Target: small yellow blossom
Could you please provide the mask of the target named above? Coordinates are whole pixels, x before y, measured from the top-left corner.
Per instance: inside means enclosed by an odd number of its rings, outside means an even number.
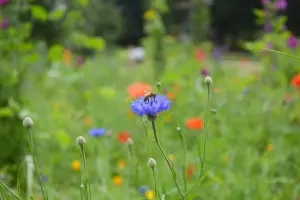
[[[155,12],[153,9],[151,9],[147,10],[144,14],[144,19],[146,20],[150,20],[154,18]]]
[[[168,157],[170,161],[173,161],[175,158],[174,154],[170,154]]]
[[[113,181],[116,186],[120,186],[122,182],[122,177],[120,176],[114,176],[113,179]]]
[[[270,152],[272,152],[274,148],[275,147],[271,144],[268,144],[267,146],[266,144],[265,151]]]
[[[119,160],[118,163],[118,168],[120,169],[124,169],[126,167],[126,163],[125,160]]]
[[[72,163],[72,167],[74,171],[78,171],[80,168],[80,161],[78,160],[74,160]]]
[[[153,200],[154,198],[154,194],[152,190],[148,190],[145,194],[146,198],[149,200]]]

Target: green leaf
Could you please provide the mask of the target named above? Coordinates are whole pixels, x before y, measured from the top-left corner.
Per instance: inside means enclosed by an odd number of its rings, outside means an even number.
[[[4,107],[0,108],[0,117],[12,117],[14,114],[13,110],[9,107],[5,107],[3,108]]]
[[[48,58],[52,61],[56,61],[61,60],[64,48],[63,46],[59,45],[53,45],[50,49],[48,53]]]
[[[45,8],[41,6],[37,5],[32,5],[31,8],[31,13],[33,18],[44,22],[45,20],[46,22],[48,14]]]
[[[36,62],[40,59],[40,55],[37,53],[31,53],[33,54],[26,55],[22,57],[22,62],[27,63],[32,63]]]
[[[59,20],[64,16],[65,10],[63,9],[57,9],[53,11],[49,14],[49,19],[51,20],[55,20],[53,21],[58,20]]]
[[[92,38],[88,38],[85,42],[85,46],[89,48],[99,50],[103,50],[105,47],[105,42],[103,38],[98,37],[94,37]]]

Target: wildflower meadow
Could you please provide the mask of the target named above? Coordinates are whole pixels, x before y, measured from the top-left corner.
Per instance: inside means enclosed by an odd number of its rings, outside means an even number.
[[[119,27],[117,20],[100,21],[101,36],[91,34],[93,18],[92,8],[97,9],[95,1],[76,0],[57,6],[52,10],[46,9],[47,4],[41,5],[25,1],[0,0],[0,147],[0,200],[194,200],[300,200],[300,190],[300,39],[286,28],[287,17],[283,13],[289,5],[286,0],[260,1],[262,8],[252,9],[260,28],[256,39],[240,41],[240,47],[248,53],[233,53],[205,38],[207,28],[194,28],[195,34],[182,42],[179,35],[169,33],[164,18],[172,7],[165,1],[149,1],[147,9],[143,14],[145,36],[141,38],[141,48],[137,57],[128,58],[128,48],[113,46],[113,34],[105,31],[113,27],[115,35]],[[63,40],[35,38],[34,24],[55,24],[55,31],[62,27]],[[210,21],[206,10],[211,4],[204,1],[194,1],[201,5],[191,16],[193,27],[200,20],[203,25]],[[99,13],[117,18],[118,13],[111,4],[106,2]]]

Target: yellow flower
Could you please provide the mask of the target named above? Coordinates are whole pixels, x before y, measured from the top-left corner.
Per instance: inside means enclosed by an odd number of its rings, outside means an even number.
[[[172,154],[171,154],[168,156],[169,160],[173,161],[175,158],[176,157]]]
[[[150,20],[154,18],[155,11],[152,9],[147,10],[144,14],[144,19],[146,20]]]
[[[265,151],[269,152],[273,151],[274,147],[272,144],[268,144],[267,146],[266,144]]]
[[[148,190],[145,194],[146,198],[149,200],[153,200],[154,198],[154,194],[152,190]]]
[[[126,163],[125,160],[119,160],[118,163],[118,168],[120,169],[124,169],[126,167]]]
[[[78,160],[74,160],[72,163],[72,167],[74,171],[78,171],[80,168],[80,161]]]
[[[113,179],[113,181],[116,186],[120,186],[122,182],[122,177],[120,176],[114,176]]]

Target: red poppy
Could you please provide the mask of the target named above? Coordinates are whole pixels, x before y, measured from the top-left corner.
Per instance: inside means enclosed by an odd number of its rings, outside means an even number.
[[[196,168],[194,165],[189,165],[186,170],[186,174],[188,179],[189,179],[194,175]]]
[[[202,128],[203,128],[203,124],[204,124],[202,120],[199,118],[191,118],[187,120],[185,124],[188,129],[193,130],[198,130]]]
[[[128,132],[124,131],[123,131],[119,133],[117,137],[117,138],[120,143],[124,143],[125,144],[128,140],[130,138],[130,134]]]
[[[296,88],[300,88],[300,73],[296,75],[292,78],[291,83],[291,85],[295,87]]]
[[[131,98],[138,98],[142,96],[144,96],[146,90],[147,91],[151,92],[152,91],[152,87],[149,85],[145,83],[136,82],[138,83],[134,83],[128,86],[127,90]]]
[[[197,50],[196,48],[196,54],[195,52],[196,59],[200,62],[204,61],[205,57],[205,54],[203,50],[198,48]]]

